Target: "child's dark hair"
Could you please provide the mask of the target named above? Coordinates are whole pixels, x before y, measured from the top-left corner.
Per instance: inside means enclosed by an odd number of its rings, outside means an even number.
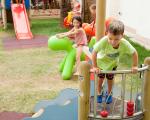
[[[75,19],[80,22],[80,27],[82,27],[82,18],[79,16],[74,16],[72,19],[72,24],[74,20]]]
[[[119,35],[124,33],[124,26],[123,22],[122,22],[118,20],[112,20],[108,27],[108,32],[113,34],[114,35]]]

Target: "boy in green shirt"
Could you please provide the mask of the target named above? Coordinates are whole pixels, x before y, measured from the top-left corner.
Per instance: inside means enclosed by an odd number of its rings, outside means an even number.
[[[107,70],[111,71],[112,70],[116,70],[119,60],[119,56],[122,55],[127,54],[131,54],[133,59],[132,70],[133,73],[136,73],[138,68],[138,55],[136,50],[128,41],[123,38],[124,29],[124,25],[121,21],[117,20],[113,20],[110,24],[108,28],[108,32],[107,36],[104,37],[95,44],[94,47],[92,55],[93,68],[94,72],[98,73],[99,80],[98,81],[98,91],[97,102],[100,103],[102,102],[102,97],[101,90],[103,81],[105,77],[106,76],[108,84],[108,90],[106,94],[106,97],[105,102],[108,104],[112,102],[112,96],[111,94],[113,82],[114,74],[100,74],[100,70]]]

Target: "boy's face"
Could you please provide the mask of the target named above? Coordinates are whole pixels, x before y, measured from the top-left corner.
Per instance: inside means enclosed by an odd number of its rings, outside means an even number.
[[[108,35],[108,41],[112,46],[114,48],[118,48],[119,46],[120,40],[122,39],[123,35],[122,34],[116,35],[113,34],[108,32],[107,37]]]

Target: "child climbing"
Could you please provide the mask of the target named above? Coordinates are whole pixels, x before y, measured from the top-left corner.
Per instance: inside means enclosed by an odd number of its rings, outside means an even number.
[[[98,91],[97,102],[100,103],[102,102],[102,91],[101,93],[102,85],[103,81],[105,77],[107,78],[108,86],[108,90],[106,93],[106,94],[105,102],[108,104],[112,102],[112,89],[114,74],[102,74],[101,75],[100,70],[116,70],[117,66],[118,66],[119,58],[120,55],[128,54],[132,55],[132,63],[133,61],[132,68],[131,68],[133,73],[137,72],[138,67],[138,54],[136,50],[128,41],[123,38],[124,29],[124,25],[121,21],[117,20],[113,20],[109,25],[107,31],[107,36],[104,37],[95,44],[94,47],[92,55],[93,69],[94,72],[98,73],[99,80],[98,83]]]
[[[73,28],[68,32],[55,35],[59,38],[65,37],[68,36],[68,37],[70,36],[74,36],[74,40],[75,44],[73,46],[77,49],[76,56],[76,70],[75,75],[79,74],[78,73],[78,69],[80,61],[80,57],[83,51],[91,60],[91,54],[88,49],[87,44],[87,38],[85,33],[82,27],[82,20],[80,16],[76,16],[72,18],[74,19],[72,21],[73,25]]]

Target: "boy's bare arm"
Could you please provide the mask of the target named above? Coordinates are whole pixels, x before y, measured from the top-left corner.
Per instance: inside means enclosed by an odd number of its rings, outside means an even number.
[[[137,51],[135,51],[132,56],[132,62],[133,60],[132,67],[132,72],[135,73],[137,72],[138,68],[138,55]]]
[[[97,66],[97,52],[95,51],[92,52],[92,57],[93,69],[94,72],[99,73],[100,71],[100,70]]]
[[[97,62],[96,64],[97,56],[97,52],[93,51],[92,55],[92,59],[93,67],[97,67]]]

